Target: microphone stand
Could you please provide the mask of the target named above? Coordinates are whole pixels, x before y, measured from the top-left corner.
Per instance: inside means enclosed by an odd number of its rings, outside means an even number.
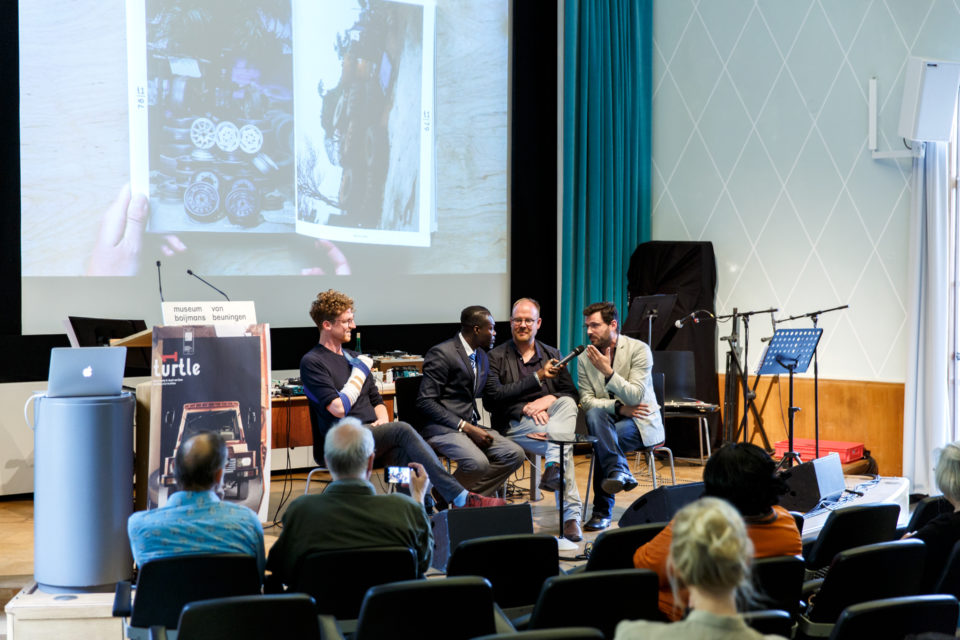
[[[658,311],[655,307],[648,310],[645,315],[647,320],[648,326],[648,345],[651,350],[653,350],[652,333],[652,325],[654,318],[658,317]]]
[[[814,459],[819,458],[819,410],[818,387],[818,344],[813,356],[814,370],[814,397],[815,411],[814,415],[815,429],[815,452]],[[850,306],[846,304],[841,306],[800,314],[783,319],[774,321],[775,324],[807,317],[811,318],[812,322],[813,328],[817,329],[819,315],[826,313],[846,309]]]

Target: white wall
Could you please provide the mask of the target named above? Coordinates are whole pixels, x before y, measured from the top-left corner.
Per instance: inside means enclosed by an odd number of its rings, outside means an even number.
[[[874,161],[867,149],[867,89],[870,76],[878,77],[880,150],[903,149],[897,132],[904,66],[909,55],[960,61],[960,8],[951,0],[656,0],[654,7],[653,187],[653,237],[657,240],[710,240],[715,247],[718,271],[717,307],[721,313],[780,307],[779,318],[849,303],[851,309],[821,316],[820,373],[825,378],[903,381],[905,376],[910,161]],[[760,337],[772,333],[768,315],[752,321],[749,367],[754,370],[761,353]],[[729,324],[721,324],[720,335],[729,334]],[[810,326],[808,321],[788,326]]]

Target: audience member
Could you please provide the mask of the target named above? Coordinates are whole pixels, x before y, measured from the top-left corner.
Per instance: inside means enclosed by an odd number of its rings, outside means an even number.
[[[762,448],[749,443],[738,443],[724,446],[711,456],[704,468],[704,495],[724,499],[735,507],[745,521],[755,557],[759,558],[786,555],[797,555],[802,553],[801,535],[791,514],[776,502],[786,490],[786,485],[776,474],[776,463]],[[659,534],[646,544],[638,548],[634,555],[634,567],[654,570],[660,579],[660,610],[673,621],[681,615],[667,572],[670,544],[674,535],[675,519]]]
[[[326,432],[339,419],[347,416],[357,418],[373,432],[377,465],[405,466],[412,461],[422,465],[443,501],[458,506],[485,506],[484,497],[469,492],[445,470],[434,452],[419,434],[407,422],[389,421],[388,412],[370,373],[372,359],[342,347],[351,340],[352,330],[356,328],[352,299],[343,293],[331,289],[318,294],[311,305],[310,314],[319,331],[319,342],[301,359],[300,370],[304,391],[309,403],[313,425],[314,457],[319,465],[324,458],[324,445]]]
[[[750,591],[750,562],[755,550],[739,513],[726,502],[716,498],[706,497],[686,506],[677,513],[672,523],[673,536],[669,548],[668,577],[673,589],[678,595],[682,587],[686,592],[690,614],[682,622],[623,621],[617,626],[615,639],[620,640],[655,640],[660,638],[674,640],[758,640],[762,638],[780,638],[780,636],[765,636],[748,627],[737,611],[736,598],[738,590]]]
[[[374,486],[369,482],[375,455],[373,433],[356,419],[347,417],[326,432],[324,448],[325,462],[334,480],[321,494],[301,496],[292,502],[282,517],[283,530],[272,547],[267,562],[267,569],[273,573],[268,580],[274,584],[290,584],[295,578],[301,561],[313,552],[370,547],[405,546],[416,550],[420,574],[428,569],[432,555],[433,538],[423,502],[430,482],[422,465],[411,461],[409,495],[401,494],[377,495]]]
[[[417,405],[426,420],[419,430],[434,449],[458,464],[454,476],[463,486],[484,496],[489,496],[501,488],[506,480],[526,460],[522,448],[496,431],[480,424],[480,414],[476,399],[482,395],[488,375],[489,363],[484,350],[492,348],[496,334],[492,314],[483,306],[470,306],[461,311],[461,329],[454,337],[431,348],[424,357],[422,380]]]
[[[264,569],[264,543],[262,526],[256,514],[249,507],[221,501],[223,475],[228,456],[225,441],[216,432],[201,432],[181,444],[175,453],[174,474],[179,491],[171,495],[162,508],[133,513],[128,520],[128,533],[135,562],[139,566],[150,560],[172,556],[209,553],[240,553],[255,556],[261,575]]]
[[[490,370],[483,394],[484,406],[490,411],[493,428],[516,442],[526,451],[545,457],[546,463],[539,485],[543,491],[560,492],[559,445],[528,436],[537,433],[552,435],[570,435],[576,431],[578,391],[568,370],[564,367],[553,377],[540,378],[536,372],[557,362],[561,357],[558,350],[535,339],[541,324],[539,303],[529,298],[522,298],[513,304],[511,319],[512,339],[493,349],[489,354]],[[577,486],[572,447],[566,447],[563,463],[565,472],[563,492],[564,499],[563,536],[576,543],[582,539],[580,520],[582,502]]]
[[[932,589],[935,585],[955,544],[960,540],[960,475],[960,441],[946,445],[940,450],[935,468],[935,478],[936,486],[953,507],[953,511],[939,515],[915,532],[909,533],[903,537],[915,537],[924,541],[927,549],[923,582],[924,587]]]
[[[620,334],[617,310],[612,302],[599,302],[588,305],[583,311],[585,327],[590,344],[578,358],[578,383],[582,406],[586,413],[586,422],[589,433],[597,438],[594,447],[596,455],[593,478],[594,498],[591,518],[583,527],[590,531],[604,530],[610,525],[615,492],[633,490],[638,485],[631,472],[624,453],[664,443],[665,434],[652,382],[653,356],[645,343]]]

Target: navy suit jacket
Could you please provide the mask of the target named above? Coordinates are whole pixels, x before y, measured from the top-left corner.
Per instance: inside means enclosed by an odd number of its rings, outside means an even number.
[[[451,339],[432,347],[424,357],[423,373],[417,405],[426,422],[420,429],[424,439],[457,430],[460,420],[473,423],[474,411],[479,415],[479,407],[475,399],[481,396],[488,375],[489,365],[487,356],[482,349],[477,349],[477,375],[475,380],[470,361],[458,334]]]

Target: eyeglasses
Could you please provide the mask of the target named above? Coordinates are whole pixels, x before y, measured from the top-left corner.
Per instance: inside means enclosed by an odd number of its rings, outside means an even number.
[[[515,326],[520,326],[524,325],[533,326],[537,320],[529,318],[511,318],[511,323]]]

